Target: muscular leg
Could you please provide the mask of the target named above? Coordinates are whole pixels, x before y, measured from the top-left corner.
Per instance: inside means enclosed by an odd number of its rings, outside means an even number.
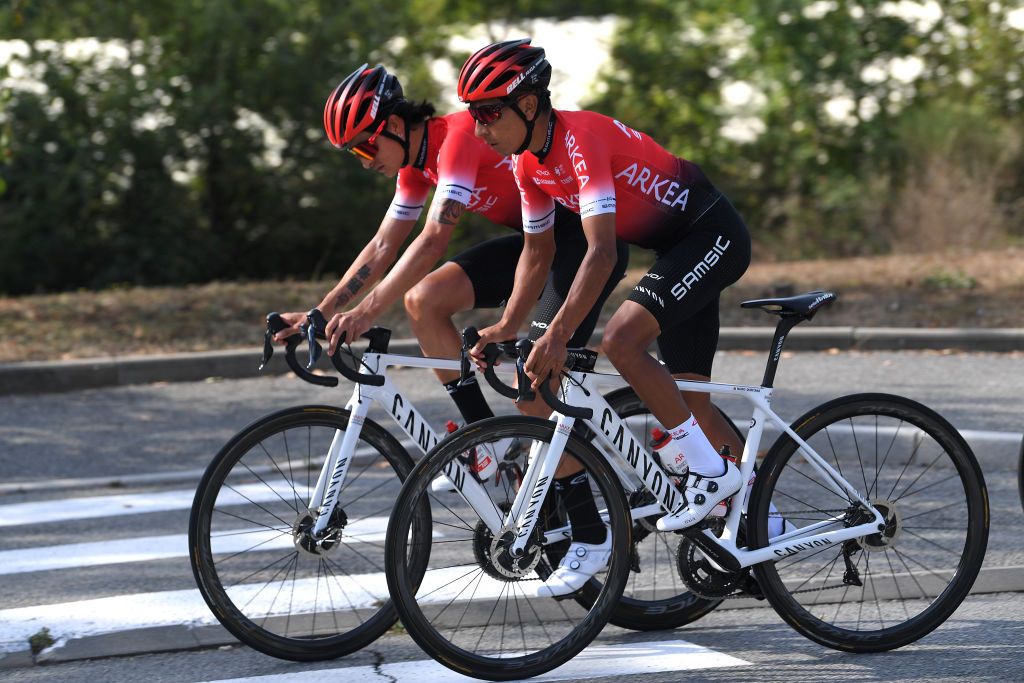
[[[461,349],[462,340],[452,321],[453,314],[473,308],[475,297],[472,283],[462,267],[453,262],[447,262],[427,276],[405,294],[404,303],[414,332],[419,340],[422,351],[428,357],[457,358]],[[435,370],[435,374],[444,383],[459,379],[459,372],[454,370]]]
[[[674,383],[673,377],[666,368],[647,352],[647,348],[654,342],[661,332],[658,322],[649,311],[637,303],[627,300],[619,308],[605,327],[602,350],[618,371],[634,389],[661,424],[667,427],[681,424],[693,412]]]
[[[692,411],[702,429],[715,448],[720,450],[723,445],[728,445],[733,456],[738,458],[742,454],[743,443],[728,421],[717,409],[713,404],[710,394],[699,392],[682,392],[683,400]],[[709,377],[693,373],[679,373],[674,375],[675,378],[685,380],[710,381]]]
[[[700,450],[694,453],[702,458],[703,467],[711,467],[720,460],[712,454],[728,443],[731,452],[738,454],[743,447],[726,420],[715,409],[708,394],[697,392],[680,392],[668,369],[647,353],[647,349],[660,333],[660,326],[650,312],[638,303],[626,300],[605,328],[604,349],[610,360],[630,384],[663,426],[670,428],[683,423],[692,414],[709,441],[711,451]],[[706,376],[689,373],[680,373],[679,378],[707,380]]]

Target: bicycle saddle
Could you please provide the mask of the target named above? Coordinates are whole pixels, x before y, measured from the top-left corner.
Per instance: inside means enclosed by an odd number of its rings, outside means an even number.
[[[834,292],[824,291],[814,291],[790,297],[760,299],[745,301],[740,304],[742,308],[759,308],[768,313],[775,314],[785,318],[797,317],[810,319],[819,308],[837,299],[838,295]]]

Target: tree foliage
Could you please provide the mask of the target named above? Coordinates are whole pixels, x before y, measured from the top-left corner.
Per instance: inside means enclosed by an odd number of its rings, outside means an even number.
[[[758,235],[761,249],[788,256],[876,252],[890,247],[894,213],[913,165],[922,159],[920,126],[938,133],[952,109],[971,111],[945,139],[962,138],[979,118],[991,120],[989,144],[1010,146],[1020,164],[1019,142],[1010,131],[1021,130],[1024,34],[1007,26],[1008,6],[976,1],[936,4],[830,0],[808,3],[797,0],[738,0],[734,2],[645,0],[630,4],[615,43],[605,91],[594,104],[655,136],[676,152],[697,161],[735,200]],[[954,148],[943,157],[951,173],[990,173],[978,168],[973,148]],[[1020,189],[1021,175],[1005,179],[1004,200]],[[726,94],[738,92],[748,97],[730,101]]]
[[[2,115],[6,142],[0,173],[8,185],[0,200],[0,291],[15,293],[128,283],[175,283],[225,278],[260,278],[312,274],[342,268],[378,222],[392,190],[391,182],[371,176],[327,145],[320,124],[324,99],[337,82],[364,61],[381,61],[399,70],[407,92],[429,99],[436,91],[422,57],[442,52],[431,3],[395,1],[339,4],[325,1],[256,0],[240,4],[227,0],[111,3],[98,13],[93,2],[23,2],[2,18],[4,34],[25,40],[26,54],[17,57],[20,82],[9,90]],[[43,91],[23,85],[30,77],[44,84]]]
[[[431,60],[450,57],[457,70],[463,55],[448,55],[449,39],[482,22],[491,26],[531,16],[562,18],[610,13],[620,16],[611,59],[593,106],[649,133],[672,150],[695,161],[733,198],[751,225],[760,249],[784,256],[875,252],[927,240],[930,225],[946,216],[950,235],[969,212],[939,201],[935,193],[970,194],[988,219],[984,240],[1007,234],[1023,236],[1024,155],[1020,150],[1024,79],[1024,34],[1006,23],[1013,7],[980,0],[944,3],[765,0],[607,0],[581,5],[560,0],[486,5],[468,0],[250,0],[128,0],[98,4],[84,0],[9,0],[0,15],[0,35],[14,54],[0,69],[0,293],[26,293],[126,283],[153,284],[322,274],[343,269],[377,226],[394,186],[330,149],[320,127],[323,100],[337,82],[363,61],[384,63],[399,74],[409,96],[431,99],[449,85],[432,81]],[[487,232],[481,221],[467,221],[455,243],[465,246]],[[964,182],[942,182],[941,168],[964,177]]]

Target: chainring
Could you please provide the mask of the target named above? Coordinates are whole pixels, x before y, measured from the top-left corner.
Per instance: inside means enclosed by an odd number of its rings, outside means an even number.
[[[683,535],[677,549],[677,565],[680,576],[691,592],[702,598],[711,599],[719,599],[727,597],[746,586],[749,569],[745,568],[735,571],[725,570],[713,564],[694,543]]]

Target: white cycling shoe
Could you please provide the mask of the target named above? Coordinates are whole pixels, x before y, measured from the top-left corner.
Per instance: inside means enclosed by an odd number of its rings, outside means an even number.
[[[536,597],[558,597],[568,595],[577,591],[585,585],[590,578],[607,566],[611,552],[611,535],[609,531],[604,542],[600,544],[592,544],[573,542],[557,568],[544,583],[536,588]]]
[[[659,531],[672,531],[689,527],[701,521],[711,513],[719,503],[739,492],[743,484],[742,476],[736,465],[724,459],[726,471],[718,477],[708,477],[691,472],[687,475],[685,493],[688,505],[679,512],[665,516],[657,520],[656,526]]]

